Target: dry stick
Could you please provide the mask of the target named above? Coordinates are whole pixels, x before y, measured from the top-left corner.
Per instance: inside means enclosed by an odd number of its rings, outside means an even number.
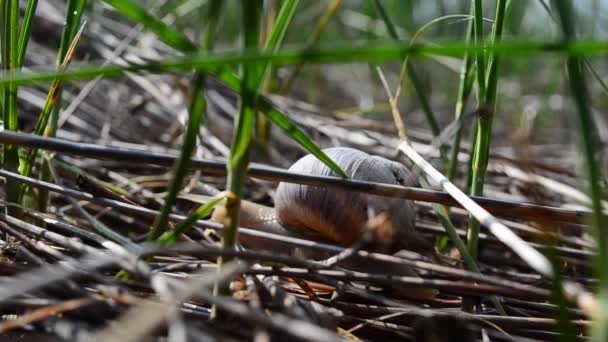
[[[434,272],[440,273],[484,283],[507,286],[520,289],[524,291],[536,291],[536,288],[520,283],[504,281],[504,279],[480,274],[426,262],[388,255],[363,251],[357,251],[358,257],[367,258],[396,264],[409,266]],[[144,217],[156,217],[158,211],[132,205],[111,199],[95,197],[91,194],[26,177],[0,169],[0,175],[9,178],[26,183],[30,186],[47,190],[76,198],[93,202],[120,210],[127,213]],[[296,237],[275,234],[239,227],[240,234],[272,240],[303,248],[333,253],[342,253],[346,248],[333,245],[301,239]],[[196,222],[198,226],[215,230],[222,230],[224,225],[214,222],[201,220]],[[176,223],[187,218],[181,215],[172,214],[168,217]]]
[[[554,272],[552,265],[547,258],[514,233],[512,231],[460,190],[415,151],[405,139],[398,148],[429,176],[442,187],[442,189],[452,196],[483,225],[498,239],[520,256],[525,262],[542,275],[549,278],[553,278]],[[576,302],[579,307],[590,314],[597,308],[597,303],[592,294],[588,293],[585,289],[573,283],[566,281],[562,281],[562,289],[567,297]]]
[[[554,275],[552,266],[549,260],[542,254],[532,247],[489,213],[466,195],[416,152],[405,139],[398,148],[429,176],[437,183],[441,186],[441,188],[452,196],[483,225],[502,242],[509,247],[534,269],[541,274],[551,279]]]
[[[421,277],[387,275],[357,272],[346,270],[324,270],[320,269],[313,271],[307,269],[284,267],[258,266],[247,271],[248,274],[260,274],[270,276],[280,276],[301,278],[319,281],[323,277],[328,277],[335,280],[365,282],[366,284],[383,285],[394,285],[405,286],[413,288],[431,288],[463,295],[478,295],[478,296],[495,294],[515,298],[535,299],[546,300],[550,291],[540,291],[537,293],[523,293],[515,289],[504,286],[486,285],[449,280],[419,278]]]
[[[379,74],[388,95],[391,108],[402,143],[397,147],[405,154],[422,170],[437,183],[464,208],[481,224],[487,227],[490,232],[522,258],[531,267],[542,275],[552,279],[554,275],[553,266],[546,257],[531,246],[479,205],[471,198],[466,195],[416,152],[408,141],[406,132],[397,105],[397,99],[392,96],[389,86],[380,70]],[[566,297],[577,303],[581,309],[586,310],[587,314],[593,315],[598,306],[592,295],[580,286],[568,281],[562,281],[562,289]]]
[[[44,253],[47,257],[51,257],[55,260],[62,260],[66,258],[65,254],[54,248],[40,239],[31,238],[28,236],[14,229],[7,224],[0,221],[0,230],[5,231],[10,235],[16,238],[22,242],[22,243],[40,253]],[[41,261],[37,265],[43,265],[47,262]]]
[[[301,184],[358,192],[362,192],[368,194],[437,203],[448,206],[461,206],[461,204],[447,193],[443,192],[403,186],[352,180],[347,180],[336,177],[316,176],[301,174],[255,163],[251,163],[248,172],[249,177],[267,180]],[[17,145],[60,152],[87,157],[100,159],[104,158],[166,166],[172,166],[176,158],[174,155],[77,142],[55,138],[41,137],[35,135],[10,131],[0,131],[0,143]],[[587,210],[572,210],[526,203],[519,203],[474,196],[470,198],[493,213],[526,218],[575,223],[584,223],[584,219],[591,213]],[[224,161],[193,158],[191,168],[211,174],[226,175],[226,165]]]
[[[295,265],[295,267],[262,266],[255,266],[245,273],[251,274],[280,275],[298,278],[308,278],[316,280],[323,276],[342,281],[357,281],[381,285],[401,285],[410,287],[433,288],[455,292],[461,294],[495,294],[517,298],[531,298],[544,300],[551,294],[548,290],[530,287],[525,290],[521,288],[516,288],[509,286],[514,283],[504,279],[501,284],[483,285],[467,282],[437,279],[429,279],[416,277],[376,274],[339,269],[332,269],[323,264],[267,252],[226,250],[215,248],[203,248],[193,245],[178,245],[165,251],[161,251],[156,255],[185,255],[193,257],[229,256],[253,262],[269,262],[290,265]]]
[[[503,328],[510,329],[521,329],[532,328],[549,329],[554,328],[557,323],[553,318],[510,316],[505,316],[481,314],[472,314],[460,311],[454,311],[448,308],[431,308],[424,312],[436,317],[449,316],[465,321],[483,323],[483,321],[490,322],[499,325]],[[371,316],[385,315],[393,313],[403,313],[406,319],[416,318],[420,316],[420,309],[416,309],[386,306],[384,307],[373,305],[331,300],[322,298],[318,301],[324,305],[331,305],[336,308],[347,314],[363,318]],[[577,319],[572,321],[576,325],[581,328],[585,328],[589,325],[590,321],[582,319]]]
[[[207,291],[207,288],[217,281],[227,279],[246,270],[248,266],[234,263],[228,264],[219,272],[211,272],[195,274],[185,282],[172,282],[174,289],[168,290],[165,297],[161,296],[160,301],[149,299],[140,299],[125,312],[116,322],[101,329],[95,336],[95,341],[114,341],[133,342],[142,340],[167,319],[170,319],[172,314],[175,315],[175,309],[178,304],[185,301],[194,296],[200,291]],[[166,286],[170,284],[157,284],[157,286]]]
[[[120,264],[126,268],[131,268],[123,257],[113,252],[103,252],[95,250],[94,254],[87,253],[83,257],[76,259],[64,259],[62,262],[40,267],[35,269],[12,276],[11,278],[0,282],[0,303],[55,282],[68,280],[77,274],[115,264]]]
[[[99,76],[94,79],[86,83],[74,99],[69,105],[61,114],[58,121],[58,128],[61,128],[68,120],[78,106],[78,105],[82,103],[85,97],[93,90],[96,85],[103,77]],[[113,52],[109,59],[107,59],[102,63],[100,67],[106,66],[117,59],[130,45],[130,44],[137,36],[143,28],[143,24],[138,24],[130,30],[125,38],[121,41]]]
[[[294,265],[297,267],[286,268],[282,268],[283,272],[292,271],[292,276],[302,276],[307,275],[313,277],[325,275],[326,276],[342,277],[341,280],[360,280],[375,281],[379,284],[386,284],[394,281],[397,284],[421,286],[423,287],[427,284],[447,284],[451,281],[442,282],[442,280],[425,279],[416,277],[375,274],[339,269],[333,269],[321,262],[314,262],[281,255],[280,254],[258,251],[237,251],[225,250],[207,247],[202,249],[199,245],[188,244],[180,244],[159,252],[157,255],[170,255],[174,254],[185,255],[198,258],[202,257],[218,255],[229,255],[243,260],[269,262],[279,263],[287,265]],[[519,296],[525,296],[531,298],[545,298],[551,293],[547,290],[532,286],[514,282],[500,278],[492,279],[492,276],[485,276],[490,278],[491,282],[483,282],[497,286],[501,289],[505,288],[509,291],[514,291],[520,294]],[[260,267],[253,270],[265,270],[270,273],[272,269]],[[465,287],[471,285],[466,283],[462,283]]]
[[[101,251],[84,243],[80,239],[74,238],[68,238],[62,235],[45,229],[5,214],[0,214],[0,222],[5,222],[10,225],[14,226],[31,235],[41,237],[53,242],[65,248],[73,250],[93,256],[99,257],[103,254]],[[140,253],[143,249],[138,245],[133,244],[136,250],[130,251],[119,245],[109,240],[104,243],[104,246],[115,255],[122,258],[119,263],[122,267],[136,274],[149,275],[151,271],[148,265],[138,259],[136,253]]]
[[[474,257],[471,256],[463,242],[459,237],[454,226],[449,220],[447,209],[436,205],[432,205],[438,219],[446,222],[442,222],[445,227],[445,231],[459,251],[468,269],[474,272],[481,273]],[[398,97],[400,88],[397,89],[396,96],[392,97],[390,87],[381,69],[378,67],[378,73],[388,95],[392,113],[399,133],[399,137],[404,141],[407,141],[407,136],[404,124],[401,118],[401,115],[398,108]],[[502,315],[507,315],[507,314],[496,296],[491,296],[491,300],[497,311]],[[420,183],[426,187],[430,187],[430,183],[428,181],[426,176],[421,176],[415,175],[416,178],[420,178]],[[401,77],[403,77],[403,73],[407,67],[407,59],[403,65],[404,69],[402,69]],[[440,149],[441,156],[444,157],[444,151]],[[402,84],[400,80],[399,86]]]
[[[76,310],[93,303],[98,299],[86,297],[84,298],[79,298],[68,300],[63,302],[38,309],[23,315],[13,320],[6,320],[0,323],[0,334],[5,334],[11,331],[22,327],[48,318],[52,316],[60,315],[67,312]]]

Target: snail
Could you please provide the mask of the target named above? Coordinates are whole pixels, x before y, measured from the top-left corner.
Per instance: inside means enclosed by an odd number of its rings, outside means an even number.
[[[360,239],[369,219],[369,208],[377,215],[385,214],[389,221],[389,229],[395,236],[396,240],[405,242],[414,230],[415,222],[415,211],[412,201],[345,191],[339,191],[318,187],[280,182],[275,195],[275,209],[278,222],[288,230],[299,233],[311,231],[331,242],[346,247],[351,245]],[[378,156],[373,156],[358,150],[340,147],[327,149],[323,151],[353,179],[374,182],[404,185],[414,185],[415,181],[407,168],[400,164]],[[288,169],[293,172],[326,176],[338,176],[313,155],[306,155]],[[377,247],[382,250],[388,246]]]
[[[274,199],[275,207],[273,208],[247,201],[241,201],[240,226],[272,233],[304,238],[311,240],[336,244],[344,247],[348,247],[361,240],[366,231],[373,230],[370,246],[372,250],[391,254],[404,247],[419,251],[428,250],[431,246],[415,234],[415,208],[411,201],[347,191],[341,191],[319,187],[281,182],[278,186]],[[322,150],[354,180],[358,180],[408,186],[413,186],[418,184],[411,172],[401,164],[351,148],[336,147]],[[355,257],[348,260],[343,266],[358,271],[408,276],[418,276],[411,268],[393,264],[387,264],[380,267],[375,263],[368,263]],[[290,166],[289,171],[305,174],[337,177],[335,173],[313,155],[307,155]],[[238,241],[246,247],[285,253],[293,252],[292,246],[265,239],[241,234]],[[437,293],[434,289],[410,289],[406,296],[422,299],[434,297]],[[222,223],[225,218],[226,211],[220,206],[212,215],[212,220]],[[375,222],[376,229],[370,229],[370,222]]]
[[[360,240],[369,223],[370,210],[375,215],[384,215],[385,219],[383,232],[389,236],[374,236],[371,248],[377,251],[386,252],[393,251],[401,247],[418,248],[425,243],[415,236],[415,211],[413,203],[407,200],[324,188],[314,186],[286,183],[281,182],[277,188],[274,200],[276,206],[272,208],[242,200],[241,209],[240,226],[280,234],[303,237],[313,240],[331,243],[347,247]],[[407,168],[401,164],[351,148],[338,147],[322,150],[329,157],[353,179],[373,182],[412,186],[417,183]],[[298,173],[337,177],[335,173],[313,155],[306,155],[291,166],[288,170]],[[247,247],[264,248],[270,243],[257,238],[241,236],[239,241]],[[225,214],[221,208],[214,212],[212,219],[221,223]]]

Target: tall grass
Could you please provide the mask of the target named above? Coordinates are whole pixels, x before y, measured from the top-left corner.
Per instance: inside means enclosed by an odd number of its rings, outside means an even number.
[[[581,59],[575,56],[567,56],[566,62],[570,87],[576,105],[580,139],[580,148],[584,157],[585,174],[588,191],[590,195],[593,212],[591,221],[597,246],[597,251],[594,261],[594,267],[596,275],[599,280],[598,291],[598,302],[600,306],[597,311],[593,328],[593,341],[608,341],[608,233],[602,205],[603,192],[600,183],[600,169],[596,159],[596,146],[597,146],[594,121],[590,106],[590,98],[588,92]],[[564,38],[567,42],[576,40],[576,34],[573,15],[573,9],[569,2],[559,1],[553,1],[559,17]]]
[[[72,42],[78,31],[86,4],[86,0],[69,0],[66,9],[66,19],[62,34],[59,48],[57,53],[56,64],[59,67],[64,64],[65,59]],[[44,135],[52,137],[56,136],[57,126],[62,100],[62,92],[63,86],[59,83],[64,80],[60,78],[53,79],[57,86],[55,89],[51,89],[54,93],[47,102],[49,106],[47,109],[51,110],[49,123],[40,127],[44,130]],[[43,190],[38,195],[38,209],[45,213],[49,202],[49,191]],[[44,164],[40,174],[41,179],[47,181],[51,179],[51,173],[48,165]],[[40,124],[46,120],[46,114],[44,109],[39,119]]]
[[[13,73],[19,69],[18,52],[19,12],[19,0],[7,0],[2,3],[0,16],[2,19],[2,60],[3,68],[7,74]],[[17,84],[9,84],[3,87],[3,113],[4,129],[15,131],[18,126],[17,99]],[[19,166],[19,154],[18,147],[11,145],[5,145],[3,153],[3,168],[12,172],[18,172]],[[19,185],[13,181],[7,181],[5,188],[7,199],[12,202],[17,202],[18,191]],[[15,210],[9,210],[10,213]]]
[[[477,51],[476,58],[477,90],[478,94],[477,125],[474,151],[472,160],[471,195],[482,196],[492,140],[492,124],[494,119],[496,92],[498,80],[498,56],[491,52],[489,53],[486,80],[486,61],[483,51]],[[478,242],[480,223],[471,215],[467,235],[469,253],[474,259],[478,258]],[[505,12],[506,0],[499,0],[496,5],[497,9],[490,42],[495,43],[499,42],[502,34]],[[484,42],[482,5],[480,0],[474,0],[473,12],[474,16],[474,39],[477,44]],[[472,304],[467,299],[464,304],[467,310],[472,310]]]
[[[205,92],[206,80],[211,74],[240,95],[239,110],[235,118],[226,184],[225,205],[228,213],[223,232],[222,247],[232,249],[238,237],[239,212],[249,161],[249,153],[256,121],[261,141],[268,141],[270,124],[274,124],[305,149],[314,154],[342,177],[348,177],[278,106],[264,95],[264,82],[275,77],[271,70],[284,67],[283,86],[274,89],[286,95],[303,73],[305,64],[362,62],[379,66],[387,62],[402,62],[402,80],[407,77],[433,137],[441,136],[441,124],[432,105],[432,84],[426,83],[418,63],[435,62],[441,57],[458,57],[462,62],[456,87],[455,120],[463,124],[464,109],[471,92],[475,89],[477,96],[476,121],[473,129],[472,156],[468,177],[471,195],[483,196],[491,148],[494,141],[493,122],[504,117],[497,106],[503,61],[514,56],[565,55],[568,81],[577,111],[578,133],[584,162],[586,183],[593,211],[592,222],[598,249],[593,268],[599,281],[598,296],[600,304],[608,303],[608,241],[601,201],[600,167],[596,159],[597,145],[589,91],[581,57],[593,54],[606,55],[608,46],[604,41],[577,39],[574,11],[569,1],[553,1],[564,39],[560,41],[536,41],[519,37],[503,42],[503,32],[509,25],[509,9],[530,6],[514,1],[500,0],[496,2],[491,34],[486,34],[484,11],[490,7],[480,0],[470,1],[472,20],[454,30],[441,29],[445,36],[435,41],[423,40],[418,36],[436,26],[443,27],[443,22],[449,15],[417,21],[414,15],[418,1],[366,1],[363,9],[339,0],[328,1],[317,18],[308,20],[304,30],[294,24],[301,14],[315,9],[313,4],[296,0],[273,1],[273,11],[264,10],[263,0],[249,0],[226,6],[222,0],[206,1],[189,31],[198,32],[200,38],[196,43],[185,33],[165,23],[144,7],[143,2],[132,0],[104,0],[126,19],[142,25],[170,48],[182,54],[155,61],[147,61],[139,64],[98,66],[95,62],[68,69],[69,49],[74,43],[86,4],[84,0],[67,1],[66,19],[57,56],[57,68],[22,73],[29,39],[35,20],[37,0],[29,0],[21,21],[18,0],[0,1],[0,35],[3,76],[0,80],[3,123],[4,129],[15,131],[19,128],[18,86],[53,81],[46,104],[40,115],[35,131],[39,135],[55,136],[64,82],[103,77],[119,77],[128,72],[148,72],[157,73],[186,72],[191,76],[188,116],[179,157],[172,169],[171,178],[162,209],[150,229],[148,239],[171,244],[198,219],[204,217],[225,195],[217,196],[208,206],[202,206],[189,218],[171,232],[163,234],[188,170],[190,159],[197,145],[197,138],[207,107]],[[386,30],[386,39],[369,40],[362,44],[356,40],[337,43],[329,39],[324,40],[324,35],[340,30],[351,32],[347,25],[357,25],[341,15],[345,5],[372,20],[379,16]],[[478,272],[479,240],[480,223],[471,216],[468,228],[466,249],[444,207],[434,206],[437,217],[461,253],[467,267]],[[17,146],[4,145],[2,157],[2,168],[29,176],[40,157],[34,148],[21,161]],[[450,181],[457,179],[458,154],[461,150],[461,130],[459,126],[449,156],[444,146],[440,146],[440,157]],[[595,341],[608,341],[608,309],[597,311],[593,334]],[[4,187],[9,202],[21,203],[26,188],[9,179]],[[224,48],[222,53],[214,53],[214,44],[240,40],[243,44],[237,48]],[[44,210],[48,202],[48,192],[39,193],[39,208]],[[42,179],[50,180],[50,169],[43,164],[39,174]],[[409,44],[403,42],[399,32],[405,32],[413,37]],[[226,284],[217,284],[216,293],[227,293]],[[264,35],[260,34],[264,16],[269,24]],[[224,32],[220,28],[229,24],[234,26]],[[470,300],[465,309],[472,309],[475,303]],[[223,256],[218,263],[222,266],[228,260]],[[238,16],[231,9],[241,6]],[[402,82],[394,98],[399,98]],[[422,178],[423,187],[431,186]],[[238,31],[238,36],[225,36]]]
[[[254,125],[255,114],[257,109],[256,102],[256,93],[248,91],[257,88],[261,75],[259,65],[254,64],[243,67],[242,81],[240,99],[240,109],[235,119],[230,158],[227,166],[228,172],[226,187],[227,193],[225,206],[226,216],[222,238],[222,248],[234,249],[237,237],[240,213],[240,203],[243,192],[249,160],[249,151]],[[258,0],[253,0],[245,2],[242,13],[244,36],[244,48],[251,50],[257,50],[260,26],[259,20],[262,7],[262,2]],[[219,294],[225,294],[229,293],[228,284],[215,284],[214,293]],[[231,259],[220,255],[218,262],[220,268]]]
[[[170,183],[168,192],[165,198],[165,203],[160,213],[155,220],[148,235],[148,240],[153,241],[160,237],[166,224],[173,205],[182,186],[182,182],[188,170],[191,157],[196,147],[197,138],[206,108],[206,100],[204,92],[204,88],[207,74],[202,71],[197,71],[194,75],[191,84],[191,97],[189,111],[189,117],[180,155],[173,168],[172,179]],[[202,53],[208,53],[212,51],[215,32],[217,28],[218,19],[221,14],[222,8],[222,3],[218,0],[211,1],[209,13],[205,17],[201,17],[201,24],[207,22],[206,29],[203,25],[198,31],[205,31],[201,36],[203,47]],[[191,49],[186,40],[179,42],[187,49]],[[177,34],[176,37],[182,37]]]

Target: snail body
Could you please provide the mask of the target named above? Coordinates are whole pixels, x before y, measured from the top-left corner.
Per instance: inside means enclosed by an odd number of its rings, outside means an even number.
[[[372,213],[376,215],[385,214],[389,222],[389,229],[397,240],[405,243],[415,228],[415,210],[412,202],[406,200],[324,188],[306,185],[287,183],[280,183],[275,194],[275,209],[278,222],[290,232],[321,236],[324,240],[343,246],[349,246],[360,239]],[[353,179],[374,182],[409,186],[414,185],[415,181],[408,169],[400,164],[378,156],[373,156],[355,149],[338,147],[325,149],[324,152]],[[289,170],[298,173],[337,177],[335,173],[313,155],[307,155],[292,165]]]
[[[415,210],[412,202],[404,199],[391,198],[347,191],[342,191],[313,186],[287,183],[281,182],[276,191],[273,208],[242,200],[240,226],[273,233],[306,238],[312,240],[332,243],[346,247],[361,239],[366,226],[371,218],[369,214],[386,215],[388,228],[382,231],[390,236],[381,237],[382,243],[377,243],[373,249],[386,252],[397,247],[411,247],[417,239],[414,233],[415,221]],[[353,179],[374,182],[411,186],[417,182],[405,166],[378,156],[373,156],[355,149],[338,147],[322,150]],[[313,155],[307,155],[292,165],[288,171],[323,176],[338,176]],[[276,246],[270,241],[254,237],[240,235],[240,242],[247,247],[276,250]],[[218,222],[223,222],[225,212],[220,208],[214,212],[213,219]],[[390,246],[385,242],[390,240]]]
[[[376,229],[381,233],[389,236],[373,236],[370,247],[377,251],[390,253],[404,247],[428,251],[429,244],[415,235],[415,210],[412,202],[404,199],[384,197],[355,192],[341,191],[314,186],[286,183],[281,182],[276,191],[274,208],[247,201],[241,201],[240,226],[270,233],[303,238],[316,241],[328,242],[347,247],[360,240],[375,217],[384,217],[384,229]],[[415,179],[405,166],[381,157],[372,155],[350,148],[330,148],[323,151],[353,179],[358,180],[408,186],[416,185]],[[340,263],[345,268],[363,272],[418,277],[416,272],[407,265],[374,262],[353,255]],[[290,167],[289,171],[320,176],[338,176],[313,155],[307,155],[299,160]],[[290,254],[294,251],[292,246],[275,241],[249,235],[241,234],[238,241],[246,247]],[[406,287],[397,289],[401,295],[409,298],[420,299],[433,298],[439,292],[435,289]],[[221,207],[215,210],[212,219],[218,222],[223,222],[226,211]],[[328,256],[311,254],[307,256],[320,259]]]

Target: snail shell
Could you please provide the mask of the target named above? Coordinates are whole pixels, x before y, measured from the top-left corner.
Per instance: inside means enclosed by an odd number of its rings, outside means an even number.
[[[326,241],[347,247],[360,239],[370,219],[368,209],[372,208],[375,215],[385,214],[390,227],[388,240],[395,243],[391,246],[374,243],[375,249],[388,252],[395,247],[406,247],[422,251],[430,248],[429,244],[415,234],[415,209],[411,201],[319,187],[286,183],[280,183],[275,194],[275,208],[268,207],[248,201],[241,201],[240,226],[271,233],[297,237],[304,237],[317,241]],[[416,180],[405,166],[378,156],[374,156],[351,148],[331,148],[322,150],[353,179],[374,182],[408,186],[416,185]],[[372,262],[354,255],[341,263],[346,268],[364,272],[417,277],[417,273],[407,265]],[[338,176],[313,155],[308,155],[294,163],[289,170],[295,172],[323,176]],[[280,253],[293,253],[293,246],[252,236],[240,235],[238,240],[248,248],[270,250]],[[398,293],[407,298],[422,299],[433,298],[438,294],[438,290],[425,288],[397,287]],[[220,206],[214,211],[212,219],[218,222],[223,222],[227,212]],[[325,256],[312,255],[313,259]]]
[[[413,203],[407,200],[324,188],[314,186],[286,183],[280,183],[275,194],[275,209],[278,222],[290,232],[307,235],[316,235],[327,241],[344,246],[349,246],[360,239],[369,219],[368,209],[372,208],[375,215],[385,214],[389,221],[393,236],[402,246],[406,246],[413,235],[415,224],[415,211]],[[373,156],[355,149],[338,147],[322,150],[353,179],[374,182],[411,186],[417,182],[407,168],[403,165],[378,156]],[[338,176],[313,155],[307,155],[296,162],[289,170],[294,172],[324,176]]]

